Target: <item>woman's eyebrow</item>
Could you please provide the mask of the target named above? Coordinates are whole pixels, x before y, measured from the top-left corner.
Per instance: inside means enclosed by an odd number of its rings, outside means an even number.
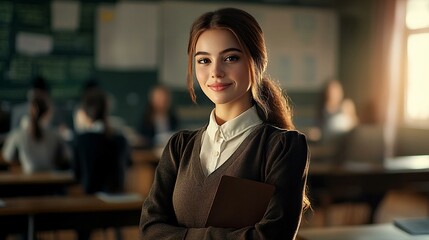
[[[236,51],[241,53],[242,51],[240,49],[236,48],[228,48],[226,49],[221,51],[220,54],[222,54],[233,51]],[[197,51],[199,52],[196,52],[194,56],[197,57],[195,56],[202,55],[211,55],[207,52],[201,51]]]

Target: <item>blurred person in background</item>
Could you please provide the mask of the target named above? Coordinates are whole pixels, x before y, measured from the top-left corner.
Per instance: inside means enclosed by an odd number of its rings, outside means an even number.
[[[76,136],[73,143],[74,155],[74,169],[77,180],[82,183],[85,193],[90,194],[101,191],[111,193],[122,192],[124,189],[124,177],[126,168],[129,161],[129,148],[128,143],[122,134],[111,128],[107,120],[108,110],[107,98],[105,92],[99,89],[94,89],[87,92],[84,96],[77,112],[76,121],[77,126],[80,130]]]
[[[94,194],[100,192],[115,194],[124,192],[125,184],[125,173],[130,161],[130,151],[128,143],[122,134],[111,128],[108,122],[108,105],[106,93],[100,89],[93,88],[86,91],[84,94],[76,114],[76,126],[79,130],[75,136],[73,145],[74,153],[74,164],[73,166],[75,177],[81,184],[85,194]],[[83,230],[78,232],[78,239],[90,239],[90,230]],[[116,236],[118,240],[122,238],[119,229],[116,229]]]
[[[341,161],[341,148],[343,148],[348,135],[359,123],[354,104],[352,100],[344,97],[343,87],[339,81],[335,79],[332,79],[327,81],[321,93],[321,99],[317,108],[316,126],[309,129],[307,134],[309,138],[313,142],[312,147],[312,158],[316,163],[318,161],[331,163]]]
[[[332,79],[327,82],[322,93],[322,99],[321,104],[323,105],[319,107],[319,124],[321,132],[321,142],[337,142],[347,133],[353,129],[358,123],[358,119],[354,103],[352,100],[344,97],[344,93],[342,85],[338,80]]]
[[[161,85],[157,85],[150,90],[148,104],[144,110],[140,126],[138,126],[139,132],[142,138],[142,146],[148,148],[163,147],[171,136],[177,129],[178,125],[178,120],[171,102],[171,94],[168,88]]]
[[[101,88],[98,82],[95,78],[91,78],[84,82],[82,86],[81,91],[78,102],[74,108],[73,111],[73,126],[75,134],[77,134],[82,131],[82,132],[85,131],[85,125],[79,124],[78,117],[78,113],[81,108],[81,104],[86,94],[91,91],[98,89],[102,89]]]
[[[27,92],[27,101],[23,103],[16,105],[12,107],[11,116],[11,120],[10,129],[13,130],[20,127],[28,124],[28,109],[30,100],[36,96],[42,96],[50,100],[50,90],[48,85],[43,77],[37,76],[32,80],[31,85]],[[54,111],[52,108],[51,110],[53,113]]]
[[[27,110],[29,118],[27,124],[10,132],[6,139],[5,143],[2,150],[4,160],[10,163],[17,159],[19,159],[23,173],[30,173],[48,171],[67,168],[70,155],[67,146],[56,130],[49,127],[50,120],[52,113],[52,107],[47,95],[42,92],[34,92],[32,96]]]
[[[52,100],[50,92],[50,88],[45,78],[41,76],[37,76],[31,81],[31,85],[27,92],[27,101],[23,103],[18,104],[12,107],[11,113],[11,117],[10,128],[11,131],[18,128],[27,126],[29,121],[28,109],[30,100],[34,98],[36,95],[45,97],[50,103],[50,110],[51,116],[50,120],[47,124],[52,127],[56,129],[62,138],[67,141],[70,140],[71,134],[71,126],[67,123],[70,116],[63,110],[64,106],[57,106]]]

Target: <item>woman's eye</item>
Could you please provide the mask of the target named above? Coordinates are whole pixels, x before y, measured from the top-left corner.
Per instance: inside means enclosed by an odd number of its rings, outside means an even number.
[[[206,64],[210,62],[209,59],[205,58],[203,58],[196,61],[200,64]]]
[[[229,62],[233,62],[239,60],[239,57],[237,56],[229,56],[225,58],[225,61]]]

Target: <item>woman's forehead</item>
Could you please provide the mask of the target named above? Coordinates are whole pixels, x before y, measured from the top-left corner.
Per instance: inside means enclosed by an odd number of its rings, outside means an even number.
[[[199,37],[197,41],[195,51],[197,52],[201,51],[213,54],[216,54],[226,49],[233,48],[241,50],[240,45],[235,36],[230,30],[226,29],[211,29],[203,32]]]

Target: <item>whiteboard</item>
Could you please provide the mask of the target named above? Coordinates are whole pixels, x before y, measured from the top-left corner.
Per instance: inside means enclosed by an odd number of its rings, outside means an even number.
[[[99,69],[130,70],[153,70],[158,68],[158,64],[159,20],[159,5],[155,3],[141,2],[121,2],[117,4],[102,4],[97,8],[96,47],[96,64]]]
[[[288,90],[310,91],[319,89],[326,79],[337,76],[338,26],[337,14],[332,10],[313,8],[297,8],[286,6],[271,6],[239,3],[227,4],[184,2],[162,2],[161,7],[162,28],[161,32],[162,40],[160,80],[171,87],[186,88],[187,58],[187,47],[190,28],[193,20],[206,11],[212,11],[222,7],[236,7],[247,11],[255,17],[260,24],[264,32],[269,58],[268,67],[266,73],[272,78],[279,81],[282,86]]]

